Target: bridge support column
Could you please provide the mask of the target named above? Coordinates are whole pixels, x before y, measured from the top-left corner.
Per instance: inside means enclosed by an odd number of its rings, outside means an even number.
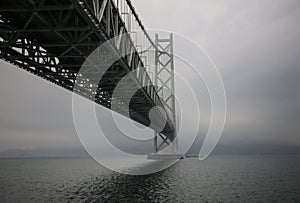
[[[184,155],[178,153],[178,141],[176,138],[177,132],[176,121],[175,98],[174,64],[173,51],[173,36],[171,33],[169,38],[165,39],[160,39],[156,33],[155,44],[156,48],[155,57],[155,73],[154,84],[157,92],[160,97],[173,126],[173,135],[169,135],[167,136],[158,132],[154,132],[154,153],[148,156],[149,159],[180,159],[184,157]],[[166,153],[159,153],[159,150],[163,148],[166,145],[171,145],[170,152]]]
[[[171,33],[169,38],[159,38],[158,34],[156,34],[155,41],[156,50],[155,55],[155,71],[154,84],[157,92],[161,99],[167,114],[171,121],[173,126],[174,134],[172,137],[167,137],[160,133],[155,132],[154,139],[154,151],[156,154],[163,144],[172,144],[171,148],[173,153],[177,153],[178,149],[178,143],[176,137],[176,121],[175,98],[175,92],[174,69],[173,44],[173,36]],[[162,142],[158,145],[157,137],[161,138]]]

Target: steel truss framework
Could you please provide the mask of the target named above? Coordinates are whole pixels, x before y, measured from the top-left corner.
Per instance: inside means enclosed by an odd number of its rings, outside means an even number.
[[[164,134],[155,132],[154,135],[154,151],[157,153],[164,145],[168,145],[171,143],[168,141],[172,141],[173,148],[173,152],[177,154],[178,143],[176,137],[176,122],[175,99],[175,85],[174,72],[173,41],[173,34],[170,34],[170,37],[162,39],[156,33],[155,41],[155,45],[157,49],[155,53],[155,75],[156,75],[154,83],[156,87],[156,90],[159,95],[167,112],[171,119],[171,121],[174,127],[174,136],[169,140]],[[158,138],[160,138],[160,142],[158,145]]]
[[[88,98],[105,107],[111,108],[111,99],[113,91],[116,85],[127,73],[142,66],[142,71],[137,72],[130,85],[146,86],[138,91],[131,100],[130,107],[130,118],[145,125],[150,125],[150,121],[148,115],[149,110],[154,106],[160,106],[165,109],[164,103],[161,99],[151,81],[149,76],[143,67],[145,67],[138,53],[135,51],[114,63],[105,74],[100,83],[97,82],[97,73],[92,70],[88,73],[90,77],[81,83],[80,88],[73,88],[81,66],[92,51],[105,41],[129,32],[128,31],[117,7],[112,0],[0,0],[0,58],[21,68],[60,86]],[[102,56],[104,64],[107,57],[112,54],[121,54],[129,50],[136,50],[132,40],[129,36],[125,35],[116,39],[111,45],[111,49],[106,56]],[[162,132],[168,139],[173,139],[174,135],[174,119],[168,116],[167,124]],[[130,2],[126,0],[142,28],[146,33]],[[122,107],[116,110],[119,113],[124,114]],[[94,87],[98,91],[91,91]]]

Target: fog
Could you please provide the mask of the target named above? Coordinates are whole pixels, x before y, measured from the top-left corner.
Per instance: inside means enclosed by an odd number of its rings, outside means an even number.
[[[300,145],[300,56],[300,29],[299,25],[300,15],[300,2],[296,0],[268,0],[262,1],[230,0],[226,1],[210,0],[192,1],[166,0],[162,1],[156,0],[134,0],[133,4],[146,28],[165,30],[183,35],[206,50],[219,69],[226,90],[228,103],[227,116],[224,132],[218,145],[216,152],[224,154],[229,153],[298,153]],[[5,62],[1,61],[0,66],[0,152],[6,156],[23,153],[31,150],[31,155],[40,154],[60,155],[67,154],[85,154],[75,131],[72,115],[72,97],[71,93]],[[196,142],[191,149],[192,153],[196,153],[201,147],[201,142]]]

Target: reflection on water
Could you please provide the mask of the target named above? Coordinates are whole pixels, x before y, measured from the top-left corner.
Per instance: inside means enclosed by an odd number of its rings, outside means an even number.
[[[158,173],[144,176],[131,176],[109,171],[100,166],[94,161],[89,159],[0,159],[0,202],[124,202],[241,202],[300,202],[300,157],[259,156],[217,156],[200,163],[197,159],[189,159],[181,160],[171,167]]]
[[[119,201],[124,202],[136,202],[170,201],[174,201],[178,200],[177,195],[179,194],[172,194],[172,189],[168,188],[170,187],[172,180],[169,178],[173,176],[175,172],[173,167],[166,170],[162,171],[155,174],[142,176],[136,176],[124,175],[116,173],[111,173],[108,177],[100,178],[95,178],[95,180],[91,182],[87,182],[83,183],[79,188],[75,187],[74,196],[71,196],[70,199],[76,198],[76,200],[95,201],[115,202]]]

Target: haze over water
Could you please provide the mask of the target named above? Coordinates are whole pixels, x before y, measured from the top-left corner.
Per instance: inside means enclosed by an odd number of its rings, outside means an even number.
[[[59,201],[68,202],[114,202],[118,201],[125,202],[300,202],[300,156],[213,156],[205,161],[200,162],[195,158],[181,160],[170,168],[152,175],[140,176],[134,176],[124,175],[107,170],[90,158],[77,158],[21,159],[0,159],[0,202],[55,202]]]
[[[85,152],[74,125],[72,106],[72,93],[67,91],[1,60],[0,65],[0,157],[12,157],[19,156],[23,158],[0,158],[0,202],[160,202],[300,202],[300,93],[299,89],[300,83],[300,28],[299,24],[300,14],[300,0],[230,0],[226,1],[208,0],[197,1],[161,0],[144,1],[132,0],[134,6],[147,30],[166,30],[187,38],[194,44],[204,49],[217,66],[226,90],[227,106],[226,124],[221,138],[214,152],[218,155],[201,162],[194,158],[181,160],[170,168],[152,175],[140,176],[131,176],[109,171],[90,158],[24,158],[33,156],[63,156],[82,157]],[[120,148],[138,154],[148,150],[144,145],[126,145],[118,139],[118,133],[111,132],[110,122],[103,124],[110,138],[116,137]],[[202,145],[202,137],[198,136],[188,153],[197,155]],[[183,121],[195,121],[195,106],[190,104],[182,111],[191,115]],[[194,83],[204,111],[210,109],[205,107],[203,93],[199,88],[202,82],[187,80]],[[175,50],[182,52],[182,56],[199,56],[188,48],[180,49],[175,43]],[[187,73],[186,69],[176,60],[174,69]],[[192,133],[186,133],[180,145],[192,140]],[[105,108],[97,107],[97,112],[104,121]],[[230,156],[225,154],[274,154],[272,155]],[[176,81],[176,91],[189,92]],[[201,121],[199,128],[201,134],[205,135],[205,122]],[[104,149],[101,142],[93,142],[98,149]],[[106,157],[112,154],[109,150],[102,154]],[[198,70],[206,66],[199,62]],[[202,119],[209,116],[201,112]],[[188,102],[192,99],[183,94]],[[152,142],[148,149],[152,152]],[[293,156],[282,154],[298,154]]]

